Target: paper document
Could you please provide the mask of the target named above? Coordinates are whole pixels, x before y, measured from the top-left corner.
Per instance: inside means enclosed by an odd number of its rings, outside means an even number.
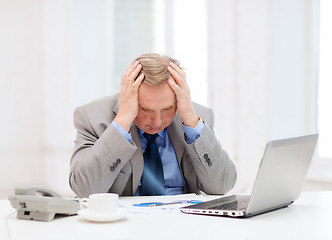
[[[137,216],[144,216],[151,215],[149,216],[172,215],[181,214],[179,209],[182,207],[203,202],[209,200],[219,197],[217,196],[213,196],[190,194],[181,194],[183,195],[161,196],[151,196],[129,197],[120,197],[119,201],[120,205],[127,208],[130,215],[134,217]]]

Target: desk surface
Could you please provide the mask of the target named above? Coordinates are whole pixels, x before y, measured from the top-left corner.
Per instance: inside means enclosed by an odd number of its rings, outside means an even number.
[[[282,209],[253,217],[245,219],[239,219],[185,214],[176,212],[167,213],[143,214],[135,214],[130,211],[126,218],[117,222],[105,223],[93,223],[85,220],[78,216],[74,216],[57,218],[50,222],[42,222],[17,219],[15,211],[10,205],[9,200],[0,200],[0,239],[8,239],[12,240],[21,239],[27,240],[28,239],[92,239],[96,240],[103,239],[228,239],[311,239],[332,239],[332,222],[331,218],[332,210],[332,192],[305,192],[301,194],[300,198],[287,208]],[[215,196],[199,196],[204,200],[215,198]],[[128,198],[121,198],[119,202],[124,204],[128,203]],[[132,197],[129,201],[136,200],[140,201],[139,197]],[[169,200],[172,201],[177,198],[170,195]],[[155,201],[154,197],[151,200]]]

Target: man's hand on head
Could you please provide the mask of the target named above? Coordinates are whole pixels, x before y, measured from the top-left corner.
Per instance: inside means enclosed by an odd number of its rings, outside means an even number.
[[[183,122],[186,126],[194,128],[198,123],[199,119],[193,106],[192,103],[190,95],[190,90],[188,85],[186,81],[186,76],[184,71],[179,67],[172,62],[171,61],[168,70],[171,75],[170,79],[168,81],[169,86],[172,88],[176,96],[177,104],[177,112],[179,116],[182,120]]]
[[[119,97],[119,111],[117,115],[114,120],[118,124],[128,132],[130,128],[138,113],[138,89],[144,78],[144,74],[142,72],[138,77],[138,74],[142,68],[142,67],[137,60],[129,66],[124,72],[121,79],[121,83]]]

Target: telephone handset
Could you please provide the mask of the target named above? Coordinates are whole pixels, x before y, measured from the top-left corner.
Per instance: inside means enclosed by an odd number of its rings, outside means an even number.
[[[74,198],[72,199],[64,199],[57,193],[48,189],[34,186],[28,187],[20,187],[15,189],[15,195],[10,195],[8,199],[11,203],[12,207],[17,208],[17,218],[22,219],[34,220],[41,221],[48,221],[53,220],[56,214],[69,215],[73,215],[77,213],[80,209],[78,200]]]
[[[45,188],[37,187],[23,187],[19,188],[15,188],[15,194],[18,195],[32,195],[50,197],[55,197],[62,198],[59,194],[55,192]]]

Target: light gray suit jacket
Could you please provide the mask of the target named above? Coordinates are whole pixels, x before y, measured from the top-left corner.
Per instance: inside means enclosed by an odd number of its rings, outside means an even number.
[[[74,113],[74,123],[77,133],[74,152],[71,159],[69,180],[72,190],[80,197],[87,197],[92,193],[112,192],[124,196],[134,195],[138,187],[144,167],[144,160],[137,127],[134,123],[131,127],[132,143],[128,142],[111,124],[118,111],[118,94],[97,100],[76,109]],[[221,146],[213,133],[214,117],[212,110],[194,103],[197,113],[205,124],[201,136],[191,145],[186,140],[181,120],[176,114],[172,123],[166,128],[175,152],[184,182],[184,193],[192,192],[197,193],[202,191],[208,194],[224,194],[234,186],[236,179],[236,171],[235,166]]]

